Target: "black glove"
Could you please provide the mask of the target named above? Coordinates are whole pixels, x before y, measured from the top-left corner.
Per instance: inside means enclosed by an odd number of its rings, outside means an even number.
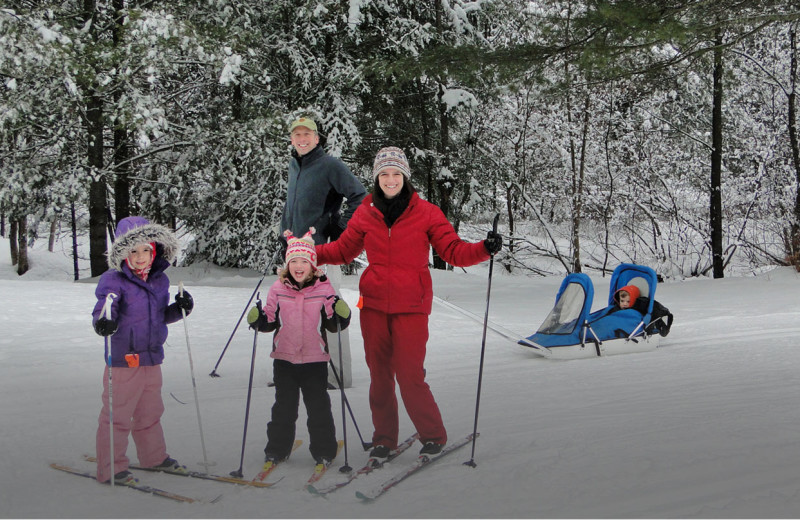
[[[94,328],[97,334],[101,336],[108,336],[113,335],[117,331],[118,325],[115,321],[104,317],[100,317],[94,324]]]
[[[192,297],[185,289],[181,295],[181,291],[175,295],[175,301],[178,307],[188,313],[192,311],[194,304]]]
[[[484,246],[487,252],[491,255],[498,253],[502,248],[502,236],[494,231],[490,231],[487,233],[487,237],[484,241]]]

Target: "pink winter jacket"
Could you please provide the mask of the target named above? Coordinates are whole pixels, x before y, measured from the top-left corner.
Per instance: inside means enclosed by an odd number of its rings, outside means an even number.
[[[327,278],[319,278],[312,284],[300,289],[289,281],[280,279],[272,284],[263,309],[268,321],[272,323],[277,322],[277,329],[274,333],[272,358],[284,360],[296,364],[316,362],[328,362],[330,357],[327,351],[327,340],[323,329],[323,325],[330,330],[336,331],[333,309],[335,290]]]

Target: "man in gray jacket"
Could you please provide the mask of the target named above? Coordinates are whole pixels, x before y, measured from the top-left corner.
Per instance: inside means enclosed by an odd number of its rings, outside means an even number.
[[[291,141],[294,148],[288,167],[288,183],[287,196],[281,221],[281,234],[288,229],[300,236],[313,226],[316,230],[313,236],[316,245],[337,239],[345,228],[350,218],[367,194],[363,185],[340,159],[328,155],[319,144],[320,140],[315,122],[309,118],[302,117],[291,123],[290,131]],[[344,211],[340,211],[345,200],[347,205]]]
[[[287,196],[281,220],[281,237],[287,228],[299,237],[314,226],[315,230],[313,236],[315,244],[327,243],[329,239],[336,240],[346,227],[348,221],[367,194],[363,185],[340,159],[328,155],[321,146],[316,124],[311,118],[301,117],[293,122],[289,129],[293,150],[289,161]],[[346,330],[341,332],[343,365],[341,375],[346,388],[351,386],[349,336]],[[328,266],[327,275],[338,293],[341,281],[341,272],[339,266]],[[329,339],[330,355],[338,370],[338,337]],[[329,383],[334,386],[337,382],[329,369]],[[346,201],[346,208],[342,210],[342,203]]]

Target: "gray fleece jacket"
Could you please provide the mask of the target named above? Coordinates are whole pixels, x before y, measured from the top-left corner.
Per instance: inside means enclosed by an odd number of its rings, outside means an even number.
[[[281,236],[287,228],[296,236],[302,236],[313,226],[316,231],[313,235],[315,244],[325,243],[330,238],[334,240],[341,234],[350,218],[367,194],[365,188],[342,161],[329,155],[319,145],[310,152],[299,158],[294,150],[288,166],[289,175],[286,201],[281,221]],[[343,200],[347,202],[347,208],[341,212]]]

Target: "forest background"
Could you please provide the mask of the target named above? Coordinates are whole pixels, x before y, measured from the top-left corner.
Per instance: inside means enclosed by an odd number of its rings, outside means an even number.
[[[767,265],[800,265],[800,148],[797,128],[798,24],[800,9],[795,2],[743,0],[668,1],[370,0],[138,0],[3,0],[0,9],[0,233],[11,241],[11,259],[22,275],[27,269],[27,247],[45,234],[73,233],[75,278],[79,277],[77,243],[88,234],[91,277],[107,269],[105,254],[116,221],[137,213],[177,229],[190,242],[182,263],[209,261],[221,266],[262,269],[276,248],[289,157],[288,122],[303,114],[317,119],[327,151],[342,158],[369,189],[374,152],[386,144],[402,147],[410,158],[414,184],[423,197],[439,205],[458,230],[463,225],[487,227],[496,212],[507,244],[497,261],[509,272],[546,275],[589,270],[606,273],[622,261],[652,265],[662,277],[723,276],[735,266],[756,272]],[[435,267],[447,267],[434,255]]]

